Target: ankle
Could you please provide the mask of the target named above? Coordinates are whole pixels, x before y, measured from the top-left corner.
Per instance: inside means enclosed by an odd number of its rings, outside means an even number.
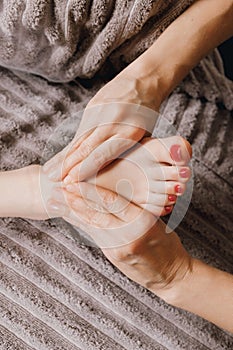
[[[189,284],[192,278],[194,268],[195,260],[195,259],[188,255],[188,252],[187,254],[184,258],[183,263],[181,261],[177,267],[174,271],[173,278],[171,278],[170,282],[158,291],[157,291],[156,295],[157,295],[162,298],[165,302],[171,305],[178,307],[182,307],[182,302],[184,298],[184,292],[186,289],[187,284]]]

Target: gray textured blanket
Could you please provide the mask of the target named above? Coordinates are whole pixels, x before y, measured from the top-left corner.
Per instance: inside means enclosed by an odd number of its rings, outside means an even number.
[[[85,245],[82,234],[65,222],[59,219],[44,222],[18,219],[0,219],[0,350],[7,350],[93,350],[123,349],[132,350],[181,350],[233,349],[233,337],[201,318],[170,306],[124,276],[106,260],[100,250]],[[73,116],[84,107],[102,83],[100,76],[92,81],[91,88],[84,88],[77,79],[67,83],[56,83],[28,73],[33,72],[51,79],[65,81],[77,76],[87,78],[109,63],[109,57],[114,70],[118,71],[122,52],[124,65],[150,43],[149,39],[161,32],[167,24],[179,14],[191,1],[84,1],[15,1],[11,0],[0,2],[1,19],[0,66],[0,166],[2,170],[13,169],[32,163],[41,163],[67,144],[74,134]],[[179,133],[188,138],[194,147],[194,191],[191,205],[188,212],[177,231],[186,247],[194,256],[229,272],[233,272],[232,255],[233,166],[232,162],[233,142],[233,83],[224,77],[221,59],[216,51],[199,64],[165,102],[161,111],[164,118],[177,127]],[[121,44],[107,38],[106,34],[116,14],[120,14],[120,7],[133,15],[125,20],[124,29],[137,24],[138,34]],[[59,60],[68,49],[66,38],[82,38],[82,46],[78,41],[61,65]],[[140,24],[150,19],[162,22],[153,30],[142,34]],[[104,37],[110,46],[106,49],[111,56],[91,61],[95,57],[104,52]],[[87,28],[91,28],[91,39],[86,41]],[[167,134],[163,125],[157,125],[162,134]],[[139,42],[133,53],[129,44]],[[74,12],[78,8],[86,10],[82,12]],[[149,10],[138,12],[147,6]],[[102,16],[94,16],[97,10]],[[80,33],[77,23],[82,24]]]
[[[107,69],[118,70],[134,59],[154,42],[164,29],[195,0],[92,0],[8,0],[0,2],[0,65],[35,73],[56,81],[68,81],[78,77],[92,77],[101,67],[105,75]]]

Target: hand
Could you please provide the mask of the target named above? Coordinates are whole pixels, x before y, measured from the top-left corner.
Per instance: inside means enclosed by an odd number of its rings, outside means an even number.
[[[103,87],[94,97],[89,103],[84,112],[80,126],[72,142],[65,149],[50,160],[43,166],[44,172],[49,174],[50,179],[57,181],[64,180],[65,183],[77,181],[82,181],[94,174],[98,170],[116,158],[125,151],[131,147],[144,136],[146,132],[152,133],[157,117],[157,112],[153,111],[153,98],[143,90],[139,83],[132,80],[126,80],[118,77]],[[117,141],[112,143],[111,140]]]
[[[97,188],[93,185],[86,183],[80,183],[76,185],[77,189],[76,193],[70,193],[65,190],[57,192],[57,203],[54,204],[56,208],[61,208],[61,214],[65,220],[87,232],[100,247],[109,260],[131,279],[151,290],[158,295],[163,297],[167,291],[177,282],[183,278],[190,267],[190,258],[181,243],[178,237],[174,232],[170,234],[165,234],[165,224],[148,212],[129,202],[115,193],[102,188]]]

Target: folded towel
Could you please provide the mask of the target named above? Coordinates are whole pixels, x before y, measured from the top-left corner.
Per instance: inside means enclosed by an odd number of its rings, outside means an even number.
[[[106,350],[110,349],[145,350],[227,350],[233,348],[233,338],[226,332],[197,316],[170,306],[121,274],[98,249],[86,245],[86,235],[60,219],[48,220],[44,222],[18,219],[0,219],[0,350]],[[182,11],[195,0],[138,0],[134,1],[118,0],[7,0],[0,3],[0,170],[8,170],[18,168],[33,163],[42,163],[66,145],[71,139],[80,121],[82,110],[104,81],[108,80],[109,68],[115,73],[142,53]],[[232,272],[232,224],[233,170],[232,163],[233,141],[232,133],[233,83],[226,79],[219,54],[216,50],[197,65],[164,103],[161,109],[161,117],[156,129],[156,135],[165,136],[170,133],[169,125],[175,125],[179,133],[188,138],[194,148],[194,191],[191,205],[188,212],[177,231],[185,246],[192,255],[226,271]],[[182,209],[182,202],[178,202],[175,211]],[[64,82],[59,84],[48,80]]]
[[[171,0],[167,1],[159,0],[96,0],[92,1],[86,0],[28,0],[24,1],[16,0],[3,1],[0,10],[0,65],[38,74],[54,81],[68,81],[78,77],[86,78],[91,77],[99,70],[109,56],[123,45],[123,52],[115,53],[114,60],[127,62],[131,61],[150,45],[166,27],[195,0]],[[137,42],[133,50],[126,50],[127,46]],[[150,32],[150,39],[145,39]]]
[[[85,237],[82,232],[60,219],[37,221],[10,218],[0,220],[0,350],[31,350],[179,350],[227,350],[233,348],[233,339],[229,334],[199,317],[168,305],[148,291],[130,280],[116,269],[105,257],[100,250],[85,244]],[[224,108],[220,109],[216,103],[197,98],[191,98],[185,91],[175,90],[162,107],[162,115],[167,121],[168,130],[162,125],[157,124],[156,133],[169,134],[169,123],[177,126],[179,132],[193,142],[194,150],[194,176],[195,184],[192,202],[188,212],[177,231],[185,246],[191,254],[213,265],[232,272],[232,218],[233,203],[232,162],[233,140],[232,136],[233,122],[230,112]],[[41,163],[66,145],[72,137],[80,120],[80,112],[97,88],[86,89],[74,82],[67,84],[51,83],[40,77],[16,71],[0,68],[0,166],[2,170],[13,169],[32,163]]]

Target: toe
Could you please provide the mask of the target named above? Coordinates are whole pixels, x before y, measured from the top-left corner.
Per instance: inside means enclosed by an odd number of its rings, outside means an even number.
[[[158,139],[146,138],[141,142],[150,152],[153,156],[154,162],[161,163],[167,163],[173,165],[183,165],[187,164],[190,160],[192,153],[191,147],[188,141],[179,136],[173,136],[171,137]]]
[[[169,206],[162,207],[158,206],[148,203],[146,204],[142,204],[141,207],[150,212],[154,215],[157,216],[163,216],[167,215],[171,213],[173,209],[173,205]]]
[[[150,191],[156,193],[164,194],[168,194],[173,195],[180,196],[185,192],[186,188],[186,187],[185,183],[178,182],[174,181],[151,181],[150,184]]]
[[[174,166],[176,165],[171,166],[167,165],[168,166],[160,165],[160,163],[156,163],[156,164],[153,168],[152,166],[148,172],[148,177],[152,179],[152,180],[163,181],[178,181],[184,183],[188,181],[190,179],[191,175],[191,170],[189,167],[185,166]]]
[[[147,199],[146,200],[143,204],[149,203],[150,204],[162,207],[169,206],[175,203],[177,198],[178,197],[174,194],[162,194],[151,192],[150,192]]]

